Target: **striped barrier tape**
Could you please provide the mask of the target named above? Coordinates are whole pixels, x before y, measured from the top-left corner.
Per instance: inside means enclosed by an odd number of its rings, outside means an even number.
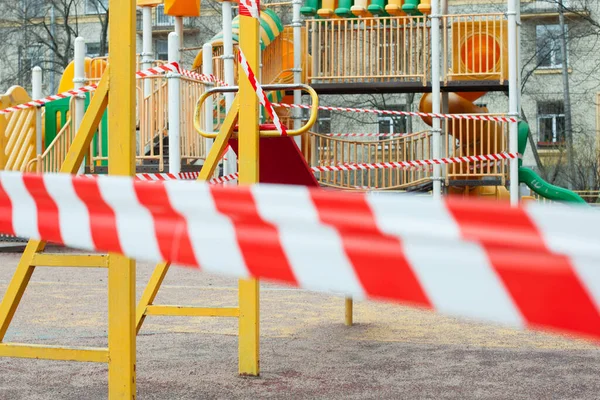
[[[391,162],[371,163],[351,163],[326,166],[316,166],[310,168],[314,172],[351,171],[356,170],[388,169],[399,168],[407,168],[458,163],[484,161],[496,161],[519,158],[519,153],[507,153],[503,153],[484,155],[470,156],[452,157],[437,159],[416,160]]]
[[[340,111],[345,112],[368,113],[387,115],[414,116],[438,118],[445,118],[459,120],[479,120],[497,122],[510,122],[514,123],[518,122],[518,119],[514,117],[496,116],[492,115],[474,114],[439,114],[435,113],[413,112],[389,110],[364,109],[343,107],[323,106],[319,106],[319,110]],[[310,109],[312,106],[299,104],[273,103],[274,107],[297,108]]]
[[[81,88],[69,90],[58,94],[48,96],[44,98],[30,101],[19,105],[13,106],[0,110],[0,115],[5,115],[10,113],[35,107],[39,107],[44,105],[49,102],[87,93],[97,90],[97,84],[91,84]],[[136,72],[136,77],[141,78],[145,78],[162,74],[168,72],[180,72],[181,68],[176,62],[167,64],[140,71]],[[205,82],[211,79],[209,76],[207,79],[205,75],[195,74],[195,79],[201,79],[203,76]]]
[[[121,253],[132,258],[153,262],[165,261],[199,268],[204,271],[242,278],[254,277],[312,290],[397,302],[435,310],[448,315],[480,319],[523,328],[541,328],[563,331],[600,339],[600,213],[585,208],[553,206],[527,203],[523,208],[512,208],[507,203],[458,199],[434,200],[403,195],[373,196],[357,193],[350,194],[295,186],[259,185],[238,187],[179,182],[140,182],[131,178],[102,176],[97,179],[86,179],[60,174],[35,175],[0,171],[0,233],[43,240],[85,250]]]
[[[325,133],[322,135],[326,136],[337,137],[394,137],[411,135],[411,133]]]
[[[206,83],[215,83],[221,86],[229,86],[225,82],[219,79],[215,75],[209,74],[202,74],[181,68],[179,72],[181,75],[194,80]]]
[[[183,172],[178,174],[166,173],[139,173],[134,176],[134,179],[138,181],[143,181],[158,182],[163,181],[186,180],[197,180],[200,172]],[[238,177],[238,173],[234,173],[226,176],[214,178],[209,181],[209,184],[219,184],[230,181],[236,180]],[[93,174],[87,174],[83,175],[78,175],[87,178],[98,178],[105,175]]]
[[[281,121],[275,111],[273,105],[268,99],[250,66],[240,47],[238,54],[238,61],[254,90],[259,100],[259,103],[264,107],[280,135],[283,136],[287,136],[287,129]],[[243,16],[250,17],[258,19],[260,15],[260,0],[241,0],[239,4],[239,14]]]
[[[281,136],[287,136],[287,130],[285,126],[281,121],[275,111],[272,103],[268,99],[250,66],[241,49],[238,52],[238,59],[239,63],[242,67],[258,98],[259,102],[265,109],[276,127],[277,130]]]
[[[13,106],[0,110],[0,115],[4,115],[18,111],[27,109],[35,107],[39,107],[44,105],[49,102],[66,98],[94,91],[98,88],[96,84],[92,84],[77,89],[73,89],[59,94],[53,95],[48,96],[44,98],[30,101],[25,103]]]

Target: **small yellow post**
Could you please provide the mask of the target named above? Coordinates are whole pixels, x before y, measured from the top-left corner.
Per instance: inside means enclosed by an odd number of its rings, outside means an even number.
[[[109,174],[131,176],[135,173],[135,151],[136,147],[135,130],[136,117],[135,76],[135,39],[136,5],[134,1],[110,0],[111,20],[109,28],[109,85]],[[134,399],[136,395],[136,335],[135,312],[135,262],[123,256],[109,254],[108,273],[108,314],[109,374],[109,399]]]
[[[351,297],[347,297],[346,299],[345,297],[345,325],[348,326],[352,326],[353,324],[353,300]]]
[[[239,112],[239,156],[238,160],[239,170],[239,185],[256,184],[259,180],[259,133],[258,100],[253,88],[241,67],[239,67],[239,90],[238,97],[240,101]],[[247,376],[258,376],[260,372],[259,361],[259,281],[252,280],[239,280],[239,305],[240,309],[239,326],[239,374]],[[245,16],[240,16],[240,46],[252,70],[257,74],[259,70],[259,24],[257,19]]]

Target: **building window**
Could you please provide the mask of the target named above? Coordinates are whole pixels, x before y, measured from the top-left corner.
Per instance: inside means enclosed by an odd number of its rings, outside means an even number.
[[[164,13],[164,5],[160,4],[162,5],[158,5],[155,9],[156,10],[155,15],[155,26],[174,26],[175,20],[176,19],[172,16],[166,15]]]
[[[20,5],[21,3],[22,14],[25,19],[32,18],[37,18],[44,17],[47,9],[47,5],[44,1],[36,0],[21,0]]]
[[[156,43],[156,59],[158,60],[162,60],[167,61],[168,59],[168,41],[166,40],[157,40]]]
[[[539,68],[551,68],[549,69],[561,68],[563,63],[562,49],[561,30],[560,25],[538,25],[536,28],[536,44],[537,60]]]
[[[87,57],[93,58],[101,56],[100,55],[100,48],[101,46],[99,42],[94,42],[90,43],[86,43],[86,53]]]
[[[406,133],[406,117],[398,115],[378,115],[378,133],[383,134]],[[406,107],[402,106],[387,106],[386,109],[398,111],[404,111]],[[389,135],[385,136],[386,135],[379,137],[383,140],[389,138]]]
[[[110,0],[86,0],[85,5],[85,10],[86,14],[105,14],[108,8],[108,1]]]
[[[538,146],[555,146],[563,144],[565,139],[565,124],[564,105],[560,100],[555,102],[542,102],[538,103],[538,116],[537,120],[538,124]]]

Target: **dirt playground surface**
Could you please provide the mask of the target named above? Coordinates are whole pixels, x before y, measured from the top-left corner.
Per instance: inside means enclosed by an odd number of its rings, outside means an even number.
[[[580,340],[541,333],[520,331],[438,316],[434,313],[388,304],[361,302],[355,304],[355,326],[344,327],[344,298],[264,284],[261,294],[261,378],[241,378],[237,376],[237,320],[228,318],[194,318],[148,317],[137,342],[138,399],[596,399],[600,398],[600,346]],[[38,268],[10,329],[4,341],[79,346],[107,346],[106,271],[62,268]],[[107,395],[107,365],[0,358],[0,399],[105,399]],[[236,281],[213,276],[191,270],[174,268],[170,272],[156,304],[235,306],[237,302]],[[19,258],[19,254],[0,254],[0,293],[2,297]],[[138,264],[137,289],[140,297],[154,265]]]

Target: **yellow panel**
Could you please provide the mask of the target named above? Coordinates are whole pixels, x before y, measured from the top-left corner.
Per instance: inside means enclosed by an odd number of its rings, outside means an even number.
[[[164,4],[165,6],[165,13],[166,15],[186,17],[196,17],[200,16],[200,0],[165,0]]]

